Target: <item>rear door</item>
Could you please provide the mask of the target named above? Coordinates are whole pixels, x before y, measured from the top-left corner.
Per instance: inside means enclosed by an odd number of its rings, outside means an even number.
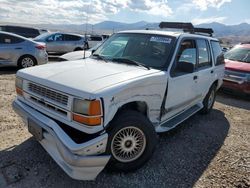
[[[178,51],[175,58],[174,63],[171,68],[170,75],[168,82],[168,86],[167,97],[165,103],[165,114],[162,118],[162,122],[163,121],[170,118],[188,108],[195,104],[201,96],[199,96],[197,89],[197,80],[198,76],[196,72],[189,73],[179,70],[178,65],[184,61],[196,65],[197,61],[197,50],[196,43],[195,39],[189,38],[187,39],[182,39],[181,43],[180,43]]]
[[[1,66],[6,65],[16,65],[18,59],[22,53],[24,47],[23,44],[24,40],[22,39],[11,35],[5,34],[0,33],[0,64]]]
[[[214,80],[214,74],[215,74],[212,61],[212,58],[208,41],[205,39],[197,39],[198,57],[197,67],[198,75],[197,83],[197,87],[199,91],[199,94],[203,96],[203,98],[205,97],[208,92],[208,91]]]

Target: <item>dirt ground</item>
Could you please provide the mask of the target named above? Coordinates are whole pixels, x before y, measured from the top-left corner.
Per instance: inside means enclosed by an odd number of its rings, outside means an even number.
[[[151,160],[144,166],[135,172],[126,174],[122,173],[110,173],[105,170],[99,175],[95,181],[76,181],[67,176],[38,143],[31,136],[23,125],[21,120],[12,109],[11,104],[16,95],[14,85],[15,73],[16,69],[0,69],[0,188],[5,187],[95,187],[191,187],[250,187],[250,99],[218,93],[216,102],[213,111],[208,115],[195,115],[183,123],[174,130],[159,136],[159,143]]]

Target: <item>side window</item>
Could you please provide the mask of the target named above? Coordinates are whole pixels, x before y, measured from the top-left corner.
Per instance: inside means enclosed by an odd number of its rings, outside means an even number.
[[[220,65],[225,63],[224,60],[224,56],[220,45],[218,41],[211,41],[212,50],[214,58],[215,65]]]
[[[196,45],[195,40],[191,39],[186,39],[181,42],[181,43],[177,54],[175,60],[174,66],[172,67],[171,74],[174,76],[178,76],[186,74],[188,74],[188,71],[184,71],[183,68],[184,67],[194,67],[196,64],[197,55],[196,50]],[[193,65],[190,65],[191,64]]]
[[[15,44],[20,43],[24,41],[25,40],[14,36],[3,34],[1,34],[0,37],[0,43],[3,44]]]
[[[49,42],[56,41],[62,41],[63,39],[63,35],[61,34],[55,34],[50,36],[47,38],[48,43]]]
[[[61,34],[55,34],[54,37],[54,41],[63,41],[63,35]]]
[[[93,41],[102,41],[102,37],[92,37],[94,36],[90,37],[90,40]]]
[[[64,40],[67,41],[79,41],[81,38],[78,36],[65,34],[64,36]]]
[[[206,40],[202,39],[198,39],[197,41],[198,51],[198,68],[211,67],[212,65],[210,60],[210,56],[208,44]]]

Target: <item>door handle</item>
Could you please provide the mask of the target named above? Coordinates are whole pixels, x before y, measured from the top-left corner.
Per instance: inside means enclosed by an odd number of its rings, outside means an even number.
[[[16,47],[18,48],[14,48],[17,50],[22,49],[21,47]]]
[[[214,72],[214,70],[211,70],[210,73],[213,74]]]
[[[198,78],[198,76],[196,74],[193,78],[193,80],[197,80]]]

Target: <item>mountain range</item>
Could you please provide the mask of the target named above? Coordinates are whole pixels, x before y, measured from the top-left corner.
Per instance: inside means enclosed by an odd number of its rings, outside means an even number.
[[[142,21],[134,23],[128,23],[109,21],[105,21],[95,24],[83,24],[79,25],[75,24],[68,25],[64,24],[40,24],[35,25],[33,24],[28,26],[31,26],[43,29],[47,29],[53,31],[64,31],[78,33],[82,33],[82,34],[86,32],[92,34],[110,34],[119,31],[123,30],[140,29],[144,29],[148,28],[153,29],[157,29],[159,24],[160,23],[152,23],[144,21]],[[250,41],[250,24],[246,23],[243,23],[235,25],[227,25],[215,22],[211,22],[213,23],[208,23],[196,25],[194,26],[196,27],[211,28],[214,30],[214,35],[215,37],[224,39],[230,42],[230,43],[234,43],[246,41]]]

